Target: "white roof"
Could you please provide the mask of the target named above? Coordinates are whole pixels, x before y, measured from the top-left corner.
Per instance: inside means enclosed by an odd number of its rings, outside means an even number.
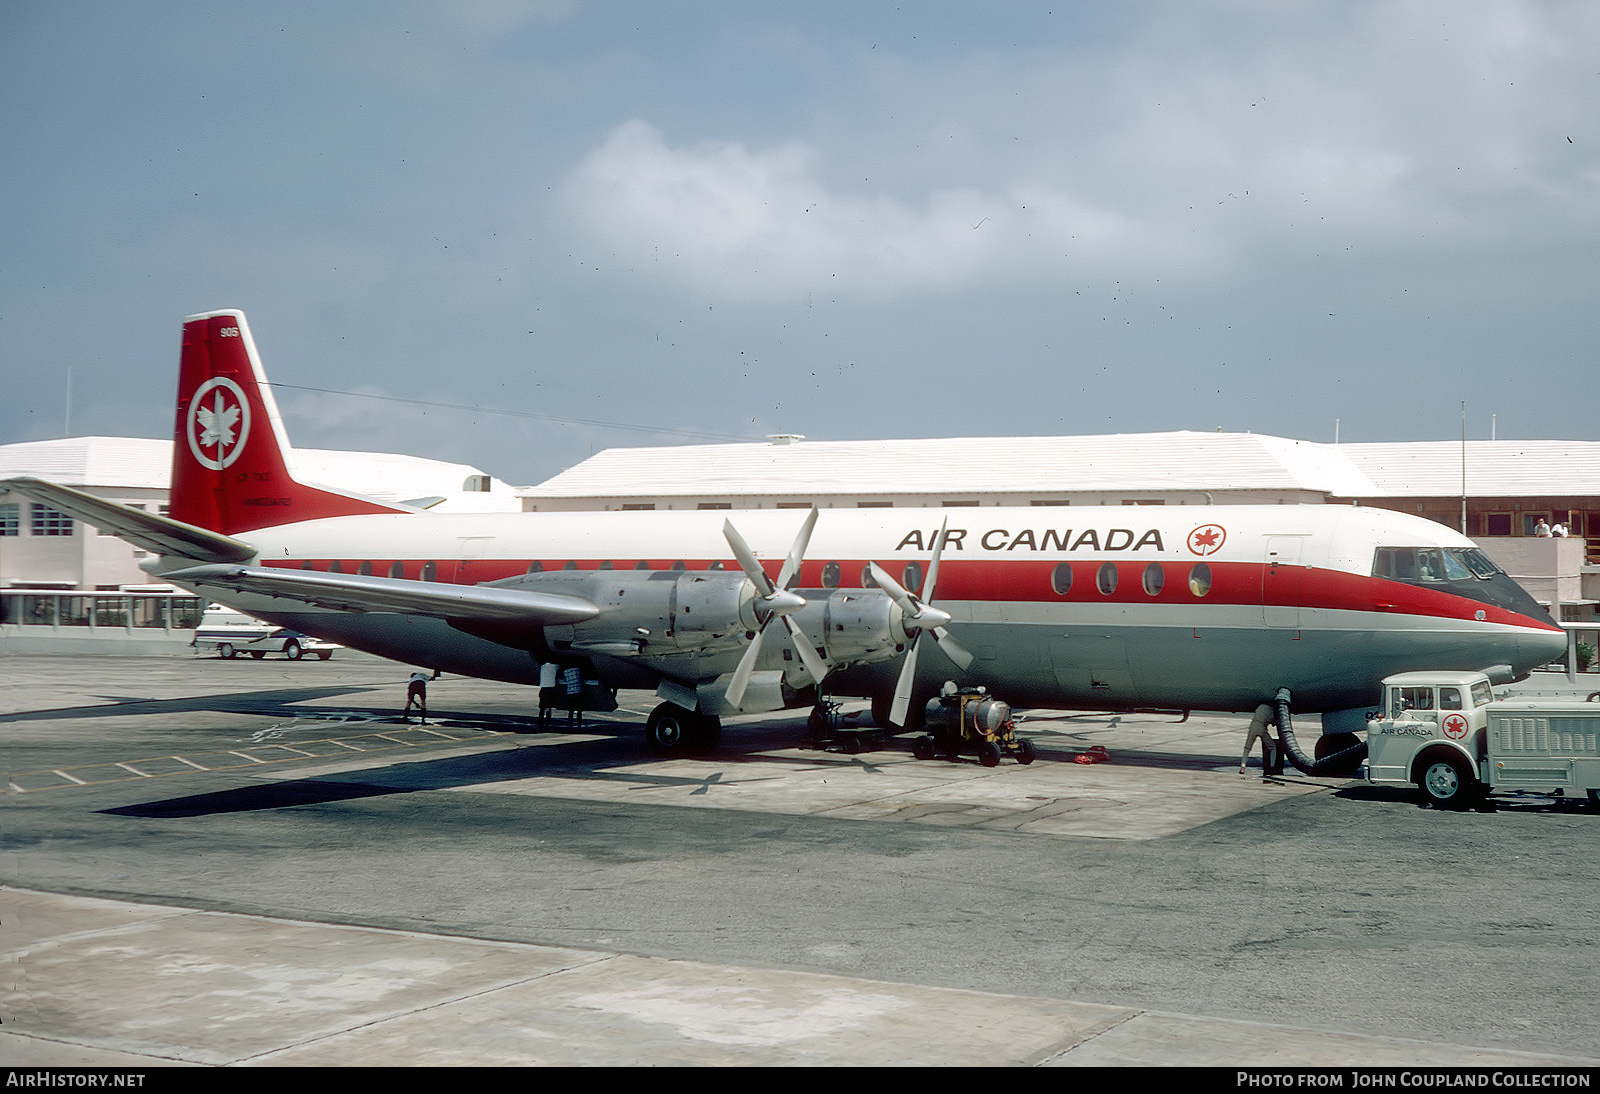
[[[492,478],[490,492],[463,491],[467,477],[485,474],[472,466],[398,454],[341,451],[294,448],[294,470],[302,480],[357,493],[380,501],[395,502],[442,496],[448,500],[438,506],[438,511],[516,511],[521,507],[513,487]],[[65,485],[104,489],[169,489],[173,445],[170,440],[112,437],[76,437],[0,445],[0,479],[20,475],[34,476]]]
[[[881,493],[948,496],[1106,491],[1300,491],[1347,496],[1366,496],[1373,484],[1331,446],[1258,434],[1178,432],[1082,436],[931,439],[770,444],[755,443],[606,450],[522,494],[526,497],[761,495],[815,495]]]
[[[1251,433],[1177,432],[1049,437],[927,439],[776,444],[748,443],[606,450],[522,493],[531,498],[868,495],[905,494],[947,497],[1085,492],[1304,491],[1337,498],[1460,496],[1462,449],[1460,442],[1401,442],[1334,445]],[[1474,497],[1600,495],[1600,441],[1468,441],[1467,445],[1468,493]]]
[[[1501,440],[1466,442],[1466,488],[1469,497],[1600,496],[1600,442],[1544,440],[1517,441]],[[1375,485],[1370,493],[1359,496],[1460,497],[1462,490],[1463,451],[1460,441],[1432,441],[1343,444],[1337,449]]]

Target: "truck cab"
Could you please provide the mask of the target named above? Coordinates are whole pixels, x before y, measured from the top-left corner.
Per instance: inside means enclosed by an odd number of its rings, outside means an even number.
[[[1485,674],[1465,672],[1410,672],[1385,678],[1381,705],[1368,722],[1368,780],[1377,785],[1416,785],[1434,803],[1460,805],[1480,792],[1480,766],[1486,751],[1487,708],[1495,701],[1492,685]]]

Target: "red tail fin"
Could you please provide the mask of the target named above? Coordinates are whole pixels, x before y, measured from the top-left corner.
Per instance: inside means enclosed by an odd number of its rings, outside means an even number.
[[[228,310],[190,316],[184,320],[172,471],[170,513],[173,518],[228,535],[319,518],[404,511],[367,499],[301,484],[293,475],[291,450],[243,312]]]

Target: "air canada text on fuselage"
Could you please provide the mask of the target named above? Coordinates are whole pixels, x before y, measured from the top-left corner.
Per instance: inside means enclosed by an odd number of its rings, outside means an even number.
[[[951,528],[944,533],[944,550],[965,550],[969,534],[980,549],[991,551],[1056,551],[1069,552],[1138,551],[1146,548],[1161,553],[1164,549],[1161,531],[1153,528],[1140,532],[1127,528],[1091,529],[1020,529],[993,528],[977,533],[967,529]],[[914,529],[907,532],[896,546],[896,550],[932,551],[939,529]]]

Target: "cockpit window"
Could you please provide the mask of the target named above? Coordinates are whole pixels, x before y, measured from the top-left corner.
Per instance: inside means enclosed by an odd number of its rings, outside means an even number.
[[[1500,568],[1480,550],[1476,548],[1452,549],[1448,553],[1456,558],[1476,576],[1481,579],[1486,579],[1502,572]]]
[[[1491,577],[1500,572],[1480,550],[1403,547],[1381,547],[1376,549],[1372,575],[1408,583],[1459,581]]]

